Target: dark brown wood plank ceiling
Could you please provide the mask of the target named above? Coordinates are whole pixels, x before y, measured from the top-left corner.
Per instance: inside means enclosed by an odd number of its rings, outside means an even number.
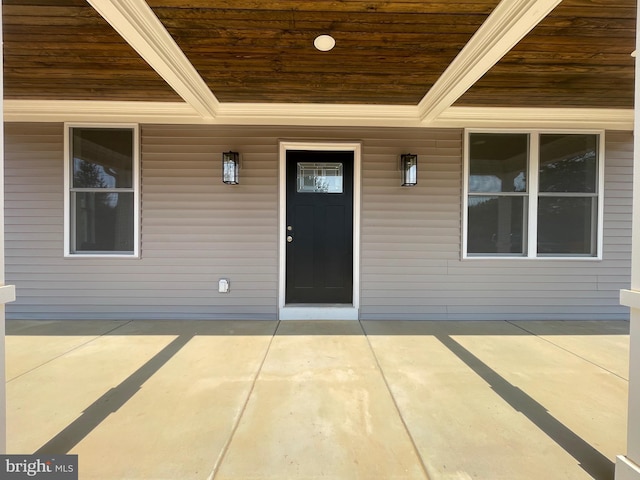
[[[4,72],[4,94],[7,99],[119,100],[172,101],[181,101],[180,97],[165,82],[118,34],[85,0],[3,0]]]
[[[217,97],[223,102],[286,102],[388,104],[417,104],[497,4],[497,0],[478,0],[462,2],[325,0],[289,1],[222,0],[218,1],[150,0],[148,3]],[[336,47],[330,52],[320,52],[314,49],[313,40],[319,34],[330,34],[336,39]]]
[[[417,104],[497,4],[499,0],[460,0],[455,2],[418,0],[147,0],[149,4],[215,94],[222,102],[266,102],[372,104]],[[467,106],[572,107],[633,108],[633,95],[635,19],[635,0],[565,0],[455,104]],[[3,0],[5,99],[50,99],[180,101],[177,95],[85,0]],[[312,48],[316,34],[332,33],[338,43],[332,52],[321,53]]]
[[[456,104],[462,106],[574,107],[615,108],[633,108],[635,59],[630,55],[635,49],[636,0],[565,0],[462,97]]]

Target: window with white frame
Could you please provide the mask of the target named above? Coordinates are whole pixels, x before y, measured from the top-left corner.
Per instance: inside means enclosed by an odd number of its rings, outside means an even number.
[[[138,135],[136,126],[67,126],[66,138],[67,162],[65,177],[67,188],[65,254],[72,255],[138,256]]]
[[[603,133],[489,132],[468,132],[465,165],[464,257],[600,257],[602,213],[602,161],[600,157]]]

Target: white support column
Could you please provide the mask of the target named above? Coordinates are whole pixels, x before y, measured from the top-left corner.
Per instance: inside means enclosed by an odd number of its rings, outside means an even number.
[[[615,480],[640,480],[640,65],[636,59],[635,77],[634,167],[633,182],[633,205],[631,290],[621,292],[621,303],[631,308],[629,376],[629,390],[627,436],[627,451],[626,456],[621,455],[617,458]],[[636,52],[640,44],[640,4],[639,2],[636,19]]]

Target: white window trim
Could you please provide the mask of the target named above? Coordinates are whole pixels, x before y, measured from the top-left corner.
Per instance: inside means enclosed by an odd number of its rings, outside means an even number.
[[[140,148],[139,124],[129,123],[64,123],[64,130],[64,252],[64,258],[132,258],[136,259],[140,258]],[[71,151],[70,138],[70,128],[129,128],[133,130],[133,180],[134,206],[134,249],[132,253],[79,253],[71,252],[71,223],[70,206],[71,168],[70,155]]]
[[[561,129],[486,129],[474,128],[464,130],[463,169],[462,235],[462,242],[461,259],[466,260],[501,260],[508,261],[512,260],[563,261],[599,261],[603,260],[604,215],[605,153],[605,130]],[[473,133],[516,133],[529,134],[528,189],[527,250],[526,255],[468,255],[467,250],[468,210],[469,186],[469,136]],[[596,250],[596,256],[581,256],[577,255],[565,256],[560,255],[546,256],[537,256],[537,221],[531,221],[537,218],[538,190],[539,137],[543,134],[591,134],[598,135],[598,161],[597,198],[598,202],[597,215]]]

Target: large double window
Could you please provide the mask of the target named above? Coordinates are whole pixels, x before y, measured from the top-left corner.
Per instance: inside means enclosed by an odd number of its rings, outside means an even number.
[[[68,126],[65,137],[66,141],[67,161],[65,180],[67,187],[65,226],[65,254],[73,255],[138,256],[138,135],[136,126]]]
[[[490,257],[503,256],[532,258],[539,257],[601,257],[602,179],[603,166],[601,156],[602,133],[486,132],[469,131],[467,135],[465,176],[464,257]]]

